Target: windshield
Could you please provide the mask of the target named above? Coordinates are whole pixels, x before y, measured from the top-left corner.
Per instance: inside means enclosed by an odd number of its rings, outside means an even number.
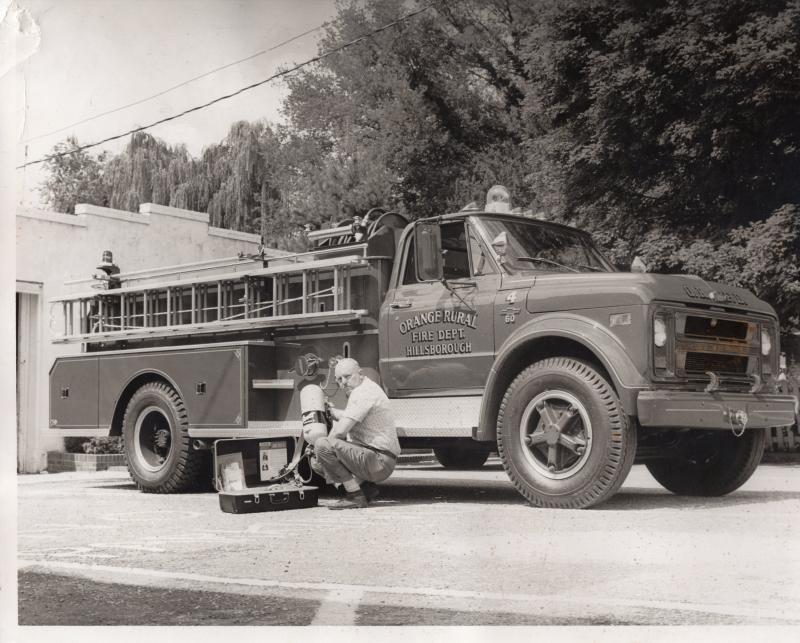
[[[506,271],[512,274],[529,271],[538,272],[609,272],[613,269],[593,244],[588,236],[541,224],[534,221],[480,218],[477,223],[485,232],[498,262]]]

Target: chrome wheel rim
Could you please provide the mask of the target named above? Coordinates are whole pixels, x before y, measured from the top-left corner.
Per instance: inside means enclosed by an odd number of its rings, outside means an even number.
[[[584,405],[573,395],[563,390],[550,390],[541,393],[528,403],[520,421],[519,439],[525,459],[538,473],[547,478],[555,480],[567,478],[574,475],[586,465],[591,450],[592,428],[588,413]]]

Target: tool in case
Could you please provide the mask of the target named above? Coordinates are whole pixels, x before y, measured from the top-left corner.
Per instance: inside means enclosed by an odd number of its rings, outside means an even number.
[[[297,471],[297,466],[302,458],[302,439],[296,444],[292,439],[220,439],[214,445],[215,485],[219,493],[219,503],[222,511],[228,513],[251,513],[315,507],[318,502],[318,491],[316,487],[306,485]]]

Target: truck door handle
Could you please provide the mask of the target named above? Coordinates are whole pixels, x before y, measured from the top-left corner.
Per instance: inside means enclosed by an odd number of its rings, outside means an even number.
[[[412,303],[411,301],[395,301],[390,304],[390,308],[393,309],[402,309],[411,307]]]

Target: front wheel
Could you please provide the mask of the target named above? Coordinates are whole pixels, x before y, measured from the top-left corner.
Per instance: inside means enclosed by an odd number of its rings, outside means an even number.
[[[604,501],[618,490],[631,468],[636,450],[636,431],[629,424],[614,390],[606,380],[588,363],[573,358],[550,358],[533,364],[519,374],[510,385],[500,405],[497,430],[499,452],[504,468],[517,489],[532,504],[540,507],[563,508],[587,508]]]
[[[697,496],[720,496],[728,494],[742,486],[752,475],[760,462],[765,446],[767,429],[751,429],[738,436],[727,430],[690,430],[678,435],[677,447],[671,456],[647,462],[646,466],[653,477],[666,489],[678,495]]]
[[[123,421],[123,439],[127,466],[132,479],[141,491],[153,493],[169,493],[200,489],[203,485],[203,473],[207,473],[208,455],[192,448],[190,443],[187,414],[183,402],[177,392],[168,383],[152,382],[143,385],[134,393],[128,404]]]

